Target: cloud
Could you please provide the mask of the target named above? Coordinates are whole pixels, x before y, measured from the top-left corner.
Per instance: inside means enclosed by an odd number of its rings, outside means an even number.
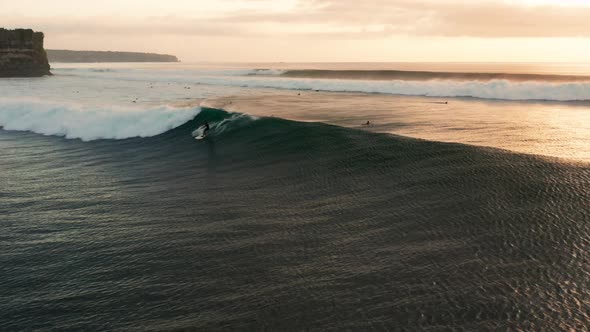
[[[93,17],[61,17],[57,16],[51,17],[17,17],[13,16],[5,18],[0,17],[4,25],[11,28],[22,27],[28,27],[45,32],[47,34],[72,35],[91,35],[95,34],[108,35],[152,35],[156,34],[165,35],[221,36],[230,36],[247,35],[252,33],[248,28],[237,24],[219,22],[212,24],[200,18],[190,18],[171,16],[159,16],[142,18],[108,17],[97,16]]]
[[[491,1],[423,0],[378,0],[368,1],[346,0],[300,0],[294,11],[269,15],[262,11],[241,12],[216,19],[220,22],[248,22],[252,24],[263,22],[288,25],[322,24],[331,30],[340,29],[340,32],[326,32],[318,29],[318,35],[325,38],[334,37],[346,37],[359,38],[375,36],[400,35],[463,37],[488,37],[492,38],[517,37],[567,37],[590,36],[590,7],[581,5],[566,6],[558,4],[550,4],[532,5],[521,2]]]
[[[118,36],[149,35],[182,35],[220,37],[277,37],[284,36],[323,39],[374,39],[397,35],[410,36],[474,37],[493,38],[534,37],[590,37],[590,7],[581,5],[566,6],[557,4],[530,5],[523,2],[493,0],[475,1],[437,0],[300,0],[293,6],[282,11],[269,9],[267,0],[247,0],[258,5],[213,16],[187,17],[180,13],[174,15],[145,17],[108,17],[104,16],[84,17],[28,17],[24,15],[0,14],[0,20],[6,27],[27,26],[53,34],[64,35],[81,34],[97,34]]]

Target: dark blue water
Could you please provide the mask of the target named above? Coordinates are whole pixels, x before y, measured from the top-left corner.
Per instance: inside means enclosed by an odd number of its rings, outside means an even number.
[[[457,144],[437,143],[318,124],[231,115],[219,110],[206,109],[193,121],[156,137],[85,142],[24,132],[0,131],[0,330],[261,330],[284,331],[321,330],[535,330],[585,330],[590,314],[590,227],[590,166]],[[204,119],[216,124],[207,140],[195,141],[190,134]]]

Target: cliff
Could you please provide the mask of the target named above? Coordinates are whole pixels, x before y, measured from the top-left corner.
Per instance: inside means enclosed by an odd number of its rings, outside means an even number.
[[[87,63],[110,62],[179,62],[178,58],[172,55],[148,53],[130,52],[95,51],[82,51],[60,50],[47,50],[48,56],[50,62],[75,63]]]
[[[0,77],[38,77],[46,75],[51,75],[50,68],[46,53],[43,47],[44,35],[42,32],[35,32],[30,29],[23,29],[9,30],[0,28]]]

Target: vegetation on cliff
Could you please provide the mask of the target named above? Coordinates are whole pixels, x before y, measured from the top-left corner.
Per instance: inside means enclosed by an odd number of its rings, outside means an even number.
[[[60,50],[47,50],[50,62],[75,63],[87,63],[110,62],[179,62],[178,57],[171,55],[150,53],[128,52],[96,51],[82,51]]]
[[[51,74],[46,52],[43,47],[44,35],[42,32],[35,32],[30,29],[21,29],[9,30],[0,28],[0,77],[37,77]]]

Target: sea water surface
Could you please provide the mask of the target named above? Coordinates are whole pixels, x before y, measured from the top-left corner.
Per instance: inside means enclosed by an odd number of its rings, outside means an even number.
[[[590,221],[590,84],[585,66],[501,64],[335,64],[53,65],[54,76],[37,79],[0,79],[0,95],[0,330],[471,330],[584,330],[590,315],[589,271]],[[210,137],[200,142],[192,134],[204,121],[211,124]],[[324,78],[309,70],[331,70]]]

